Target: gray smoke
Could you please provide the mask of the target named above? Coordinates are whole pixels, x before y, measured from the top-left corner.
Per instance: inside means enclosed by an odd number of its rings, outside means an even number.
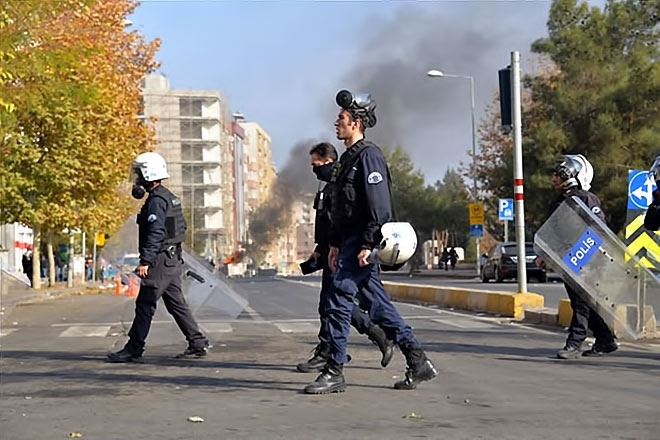
[[[426,175],[427,181],[441,178],[447,168],[470,160],[466,153],[472,150],[471,123],[470,80],[457,78],[428,78],[425,73],[432,68],[450,74],[473,76],[475,80],[476,112],[477,126],[485,108],[492,100],[498,87],[498,70],[510,64],[510,52],[516,50],[521,52],[524,70],[532,69],[526,56],[533,41],[547,34],[545,25],[550,2],[493,2],[461,2],[405,3],[392,19],[360,28],[361,37],[364,42],[359,51],[359,57],[336,90],[347,88],[352,91],[371,93],[377,104],[378,124],[367,132],[367,137],[382,146],[402,146]],[[335,115],[338,109],[335,105],[328,117]],[[329,106],[334,103],[334,96],[328,96]]]
[[[282,228],[290,226],[292,222],[290,218],[291,210],[294,202],[302,199],[302,195],[316,192],[318,182],[311,169],[309,151],[318,141],[310,139],[296,143],[290,151],[288,160],[277,176],[270,193],[268,200],[255,210],[250,217],[250,236],[258,249],[262,249],[271,244],[278,236]]]

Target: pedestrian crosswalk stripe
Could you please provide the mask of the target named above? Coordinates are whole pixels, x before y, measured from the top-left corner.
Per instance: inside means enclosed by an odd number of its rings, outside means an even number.
[[[446,318],[444,319],[432,319],[432,321],[465,330],[490,329],[500,328],[500,326],[496,324],[493,324],[474,319],[450,318]]]
[[[231,324],[227,322],[209,322],[207,323],[200,323],[200,326],[204,332],[209,333],[229,333],[233,331]]]
[[[10,334],[19,329],[15,328],[5,328],[0,330],[0,337],[2,337]]]
[[[108,333],[111,327],[112,326],[71,326],[58,335],[61,337],[105,337]]]
[[[275,322],[274,325],[283,333],[314,333],[318,332],[318,324],[315,325],[310,323],[300,322]]]

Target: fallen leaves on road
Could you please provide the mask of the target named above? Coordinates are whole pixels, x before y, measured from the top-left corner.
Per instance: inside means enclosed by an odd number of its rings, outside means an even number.
[[[70,432],[68,435],[69,438],[79,438],[83,437],[83,434],[79,432]]]
[[[198,416],[191,416],[187,418],[187,421],[193,423],[203,423],[204,421],[204,419]]]

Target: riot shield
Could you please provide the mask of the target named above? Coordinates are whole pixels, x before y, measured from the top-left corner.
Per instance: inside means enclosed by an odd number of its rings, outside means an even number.
[[[190,308],[202,331],[211,341],[213,346],[219,334],[231,330],[228,321],[237,318],[248,305],[248,299],[236,293],[220,274],[215,274],[212,266],[205,261],[197,257],[188,249],[183,249],[182,290]],[[158,332],[156,345],[172,345],[182,336],[174,324],[173,317],[167,312],[161,298],[158,303],[152,326],[161,326]],[[127,335],[133,320],[135,307],[134,301],[128,301],[123,309],[122,318],[122,327]],[[129,285],[136,280],[139,286],[139,279],[134,273],[127,276]],[[153,338],[150,334],[149,344],[153,346]],[[161,324],[167,324],[164,329]],[[127,291],[132,292],[130,286]]]
[[[565,283],[572,287],[597,310],[619,338],[635,340],[641,338],[657,337],[657,314],[660,309],[660,283],[651,271],[634,255],[630,254],[626,247],[608,227],[582,201],[575,197],[571,197],[564,202],[540,228],[534,238],[534,250],[561,275]]]

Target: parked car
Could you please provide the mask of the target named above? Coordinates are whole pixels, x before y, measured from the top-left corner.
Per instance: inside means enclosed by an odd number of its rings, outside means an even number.
[[[493,279],[497,282],[501,282],[507,279],[517,279],[518,271],[517,244],[514,242],[500,242],[493,246],[489,251],[481,272],[481,279],[484,284]],[[547,283],[547,274],[546,270],[540,268],[534,263],[537,256],[532,243],[526,243],[525,247],[526,261],[526,268],[527,278],[535,279],[541,283]]]

